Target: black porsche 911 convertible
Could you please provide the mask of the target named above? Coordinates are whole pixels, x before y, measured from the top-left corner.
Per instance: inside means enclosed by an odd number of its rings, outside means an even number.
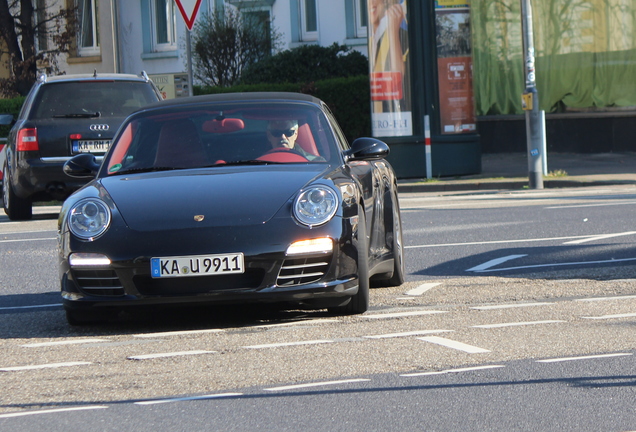
[[[129,306],[201,303],[277,303],[310,309],[325,308],[336,314],[362,314],[368,309],[370,281],[380,286],[396,286],[404,282],[404,253],[396,177],[386,158],[390,150],[385,143],[373,138],[358,138],[350,145],[324,102],[310,96],[291,93],[246,93],[204,96],[154,103],[132,114],[123,123],[101,165],[91,154],[81,154],[66,162],[64,170],[68,176],[95,178],[65,201],[58,221],[61,290],[68,321],[73,325],[89,322]]]

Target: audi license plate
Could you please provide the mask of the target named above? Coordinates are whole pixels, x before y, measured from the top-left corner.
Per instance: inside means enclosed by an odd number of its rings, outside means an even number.
[[[233,253],[229,254],[206,255],[198,256],[174,257],[151,258],[151,274],[153,278],[178,277],[184,277],[229,274],[240,273],[244,273],[244,255],[241,253]]]
[[[109,148],[111,144],[112,140],[72,140],[72,151],[74,154],[79,153],[105,153]]]

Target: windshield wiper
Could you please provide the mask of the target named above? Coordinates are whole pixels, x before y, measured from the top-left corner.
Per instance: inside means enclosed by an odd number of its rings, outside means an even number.
[[[62,114],[58,115],[54,115],[53,118],[92,118],[101,117],[101,113],[97,111],[97,112],[76,113]]]
[[[254,159],[242,160],[237,161],[221,162],[211,165],[205,167],[218,167],[238,165],[260,165],[275,164],[279,164],[282,162],[276,162],[263,160]]]
[[[143,167],[138,168],[125,169],[113,172],[110,174],[120,174],[141,173],[161,171],[167,171],[172,170],[185,169],[186,168],[170,167]]]

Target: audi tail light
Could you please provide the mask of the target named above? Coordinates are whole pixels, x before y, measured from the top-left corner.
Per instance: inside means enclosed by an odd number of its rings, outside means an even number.
[[[16,147],[18,152],[35,151],[39,151],[39,146],[36,128],[23,128],[18,131]]]

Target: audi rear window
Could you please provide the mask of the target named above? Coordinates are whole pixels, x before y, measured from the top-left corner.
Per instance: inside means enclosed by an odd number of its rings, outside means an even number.
[[[93,118],[124,117],[143,106],[158,100],[150,84],[142,82],[108,81],[80,81],[76,82],[51,83],[42,85],[35,100],[31,119],[70,118]]]

